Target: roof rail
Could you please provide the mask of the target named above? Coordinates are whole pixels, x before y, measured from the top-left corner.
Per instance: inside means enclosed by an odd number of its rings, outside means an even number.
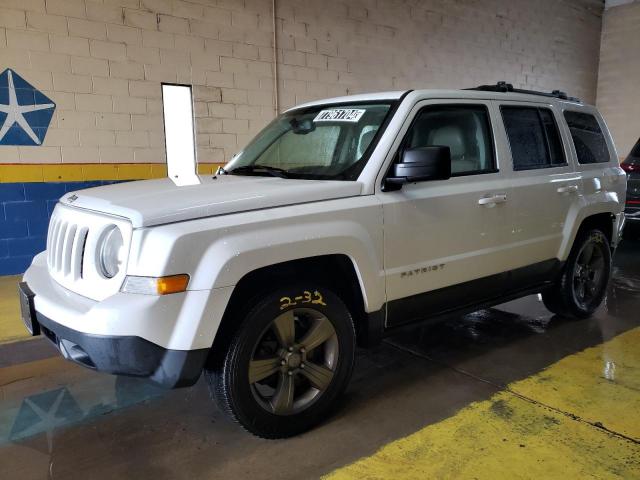
[[[569,97],[566,93],[559,90],[554,90],[550,93],[521,89],[515,89],[512,84],[500,81],[493,85],[481,85],[477,87],[464,89],[466,90],[487,91],[492,92],[513,93],[517,93],[550,97],[582,103],[580,99],[575,97]]]

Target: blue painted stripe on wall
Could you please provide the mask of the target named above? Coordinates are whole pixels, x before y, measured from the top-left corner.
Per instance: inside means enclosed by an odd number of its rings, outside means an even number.
[[[48,226],[53,209],[59,198],[67,192],[120,182],[118,181],[101,181],[70,182],[50,183],[0,183],[0,275],[22,274],[30,264],[34,256],[45,249]]]

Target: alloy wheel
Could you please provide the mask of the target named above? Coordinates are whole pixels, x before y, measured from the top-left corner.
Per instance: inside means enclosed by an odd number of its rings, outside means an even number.
[[[598,298],[605,286],[606,279],[605,270],[606,264],[604,256],[600,246],[592,240],[584,244],[578,255],[574,269],[573,282],[573,290],[575,298],[578,304],[585,308],[593,301]]]
[[[337,334],[332,323],[322,312],[309,308],[295,308],[279,314],[263,332],[254,348],[248,371],[248,380],[255,399],[266,410],[276,415],[291,415],[304,410],[319,399],[331,384],[337,364],[339,354]]]

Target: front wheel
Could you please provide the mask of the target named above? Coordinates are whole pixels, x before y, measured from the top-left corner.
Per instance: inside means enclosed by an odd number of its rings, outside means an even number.
[[[611,272],[611,250],[606,236],[599,230],[594,229],[583,233],[577,238],[557,284],[542,293],[542,298],[545,305],[552,312],[560,315],[575,318],[585,318],[591,315],[600,305],[604,299]]]
[[[226,352],[205,371],[213,395],[223,410],[250,432],[263,438],[284,438],[304,432],[323,420],[346,388],[353,368],[355,349],[355,333],[352,318],[346,306],[336,294],[326,288],[314,285],[302,284],[279,289],[260,298],[246,309],[247,314],[231,340]]]

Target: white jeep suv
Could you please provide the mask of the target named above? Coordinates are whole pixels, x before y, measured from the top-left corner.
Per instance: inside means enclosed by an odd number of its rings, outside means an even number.
[[[31,332],[47,335],[66,358],[99,371],[145,377],[169,388],[194,385],[203,371],[220,406],[251,433],[271,439],[301,433],[324,419],[350,380],[356,345],[372,345],[401,326],[471,310],[540,291],[550,311],[575,318],[589,316],[602,302],[609,278],[612,254],[623,228],[626,179],[605,123],[596,109],[558,91],[550,94],[518,90],[502,83],[462,91],[426,90],[358,95],[306,103],[281,114],[216,175],[202,176],[198,185],[176,186],[170,179],[130,182],[78,191],[59,200],[50,222],[47,249],[35,257],[20,286],[24,320]]]

